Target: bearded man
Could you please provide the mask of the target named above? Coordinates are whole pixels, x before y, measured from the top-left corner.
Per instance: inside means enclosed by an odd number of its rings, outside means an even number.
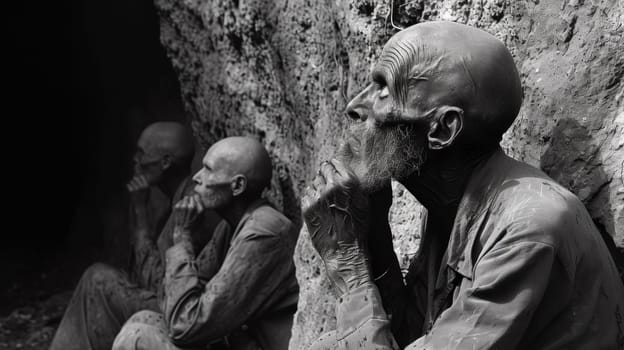
[[[347,113],[357,123],[335,159],[321,164],[319,172],[303,199],[304,218],[313,243],[324,262],[329,277],[342,295],[337,304],[337,329],[319,338],[312,349],[621,349],[624,344],[624,288],[605,245],[581,201],[541,171],[505,156],[498,143],[517,115],[521,104],[520,80],[511,55],[499,40],[479,29],[451,22],[429,22],[412,26],[394,35],[385,46],[371,76],[372,82],[348,104]],[[393,248],[387,216],[391,198],[388,182],[393,177],[405,186],[429,212],[418,255],[412,260],[407,276],[403,280]]]

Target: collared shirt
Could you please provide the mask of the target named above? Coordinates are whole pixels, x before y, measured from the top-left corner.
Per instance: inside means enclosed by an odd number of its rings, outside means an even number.
[[[337,306],[337,330],[320,338],[312,349],[400,349],[396,341],[411,349],[624,349],[624,289],[613,260],[584,206],[575,196],[537,169],[509,158],[499,149],[480,167],[473,172],[459,206],[446,250],[435,250],[435,232],[426,232],[419,255],[412,264],[402,287],[384,293],[386,309],[393,314],[386,314],[376,285],[367,283],[343,296]],[[441,256],[439,268],[434,264],[436,255]]]
[[[294,225],[287,218],[264,202],[253,203],[233,231],[224,220],[219,224],[211,240],[196,258],[186,242],[181,242],[169,248],[166,254],[166,266],[164,286],[163,310],[169,327],[171,340],[178,346],[193,346],[210,343],[231,334],[243,331],[253,335],[253,340],[266,350],[276,350],[287,349],[294,311],[298,297],[298,288],[295,278],[293,256],[297,235]],[[233,335],[229,343],[236,343],[239,339]]]

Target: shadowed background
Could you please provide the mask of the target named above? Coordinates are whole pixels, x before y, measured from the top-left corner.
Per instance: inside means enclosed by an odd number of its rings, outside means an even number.
[[[514,157],[540,167],[582,199],[600,229],[624,247],[624,52],[624,5],[618,0],[509,1],[421,0],[238,0],[234,1],[116,0],[103,2],[76,0],[64,3],[32,3],[11,14],[6,51],[9,94],[5,131],[5,172],[11,173],[5,203],[10,206],[1,246],[0,316],[13,315],[0,321],[0,349],[5,339],[16,339],[25,324],[45,331],[21,337],[43,344],[64,304],[62,299],[48,304],[60,291],[69,290],[87,264],[101,259],[122,265],[127,253],[126,235],[120,233],[124,218],[123,184],[128,180],[133,146],[140,130],[152,120],[190,120],[198,141],[204,148],[223,136],[242,134],[257,136],[269,150],[276,168],[269,198],[291,218],[299,218],[299,195],[320,161],[330,157],[345,127],[344,106],[366,84],[368,73],[386,40],[399,28],[422,21],[445,19],[480,27],[499,37],[510,48],[521,74],[525,100],[519,118],[504,138],[504,148]],[[302,292],[291,345],[297,350],[334,326],[334,299],[322,267],[303,229],[295,258]],[[398,255],[404,268],[418,245],[420,208],[410,195],[395,183],[395,203],[390,213]]]

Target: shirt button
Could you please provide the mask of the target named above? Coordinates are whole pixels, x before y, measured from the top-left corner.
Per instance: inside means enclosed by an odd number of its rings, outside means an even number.
[[[249,327],[245,324],[244,323],[241,327],[241,328],[243,331],[247,331]]]

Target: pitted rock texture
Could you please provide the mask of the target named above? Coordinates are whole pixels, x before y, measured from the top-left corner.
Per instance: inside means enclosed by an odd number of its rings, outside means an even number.
[[[544,170],[579,196],[588,207],[597,224],[613,236],[620,247],[624,247],[624,86],[624,4],[619,0],[562,0],[558,1],[494,0],[332,0],[179,0],[155,0],[161,19],[161,38],[180,80],[184,103],[198,138],[205,147],[228,135],[254,135],[262,140],[272,156],[276,171],[268,197],[290,217],[301,223],[299,202],[302,191],[317,170],[318,164],[332,155],[348,122],[343,113],[347,101],[366,85],[369,73],[386,40],[401,28],[423,21],[436,20],[457,21],[482,28],[498,37],[510,48],[522,77],[525,99],[520,115],[505,137],[503,145],[509,154]],[[301,292],[291,343],[291,349],[304,349],[322,333],[335,328],[335,297],[303,226],[295,256]],[[422,212],[416,201],[398,184],[394,184],[395,202],[390,212],[397,252],[404,268],[417,249]]]

